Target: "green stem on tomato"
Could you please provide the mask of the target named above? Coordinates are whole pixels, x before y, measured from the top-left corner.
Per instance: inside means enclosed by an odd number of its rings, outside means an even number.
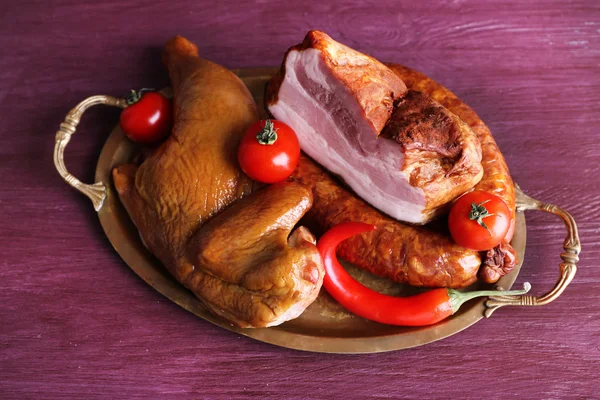
[[[462,304],[474,298],[490,296],[518,295],[522,295],[527,293],[531,288],[530,282],[524,282],[522,290],[503,291],[493,290],[487,290],[468,292],[461,292],[454,289],[447,289],[449,298],[450,298],[453,314],[456,313]]]
[[[483,220],[483,218],[489,217],[495,214],[490,214],[486,207],[483,205],[490,201],[486,200],[478,204],[474,203],[471,204],[471,210],[469,214],[469,220],[476,220],[479,225],[483,227],[491,234],[489,229]]]
[[[262,130],[257,133],[256,138],[260,144],[265,145],[273,145],[276,141],[278,137],[277,130],[271,120],[267,119],[264,126]]]
[[[131,90],[130,92],[125,98],[128,106],[136,103],[141,99],[144,93],[150,92],[154,92],[156,90],[152,88],[143,88],[136,91],[137,90]]]

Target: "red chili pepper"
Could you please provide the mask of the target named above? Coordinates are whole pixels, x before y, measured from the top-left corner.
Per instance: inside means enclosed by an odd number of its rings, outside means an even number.
[[[492,291],[460,292],[453,289],[441,288],[406,297],[396,297],[382,294],[366,287],[351,277],[339,263],[336,256],[336,249],[339,243],[355,235],[375,230],[377,226],[356,222],[349,222],[334,226],[321,237],[317,244],[324,263],[326,273],[323,285],[333,298],[337,300],[341,305],[358,316],[385,324],[405,326],[421,326],[434,324],[454,314],[464,302],[474,298],[483,296],[515,294],[525,294],[530,288],[529,282],[524,284],[524,290],[512,291]]]

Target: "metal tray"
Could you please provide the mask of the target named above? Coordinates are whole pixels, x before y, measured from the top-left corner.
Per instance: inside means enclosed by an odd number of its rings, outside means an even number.
[[[308,351],[331,353],[371,353],[402,349],[422,345],[450,336],[470,326],[500,307],[506,305],[518,305],[531,306],[547,304],[559,296],[575,275],[580,245],[575,222],[567,212],[555,206],[538,201],[527,196],[517,187],[517,210],[516,227],[512,244],[518,255],[519,263],[513,271],[499,280],[495,289],[510,289],[518,276],[525,255],[526,237],[525,210],[540,210],[556,214],[564,220],[568,233],[564,244],[565,252],[561,254],[560,277],[554,289],[544,296],[536,297],[530,295],[504,296],[473,300],[467,303],[453,316],[435,325],[424,327],[401,327],[385,325],[366,320],[348,313],[323,290],[316,301],[298,318],[276,327],[257,329],[240,329],[209,312],[193,294],[177,282],[155,258],[142,245],[136,229],[118,198],[111,179],[111,168],[130,161],[139,149],[124,136],[117,125],[108,138],[102,150],[96,169],[96,183],[92,185],[83,184],[67,171],[64,164],[64,150],[86,109],[99,103],[125,108],[124,100],[108,96],[93,96],[83,101],[71,111],[57,133],[54,157],[56,167],[66,181],[91,199],[105,233],[115,249],[130,268],[147,283],[172,301],[203,319],[221,327],[261,341],[289,348]],[[262,105],[264,85],[276,71],[276,67],[234,70],[246,84],[254,96],[262,117],[267,117]],[[350,273],[367,285],[383,292],[404,295],[414,293],[417,289],[378,278],[347,264]],[[484,290],[492,288],[482,283],[476,283],[467,290]],[[430,79],[436,89],[447,90]],[[162,91],[170,97],[169,88]]]

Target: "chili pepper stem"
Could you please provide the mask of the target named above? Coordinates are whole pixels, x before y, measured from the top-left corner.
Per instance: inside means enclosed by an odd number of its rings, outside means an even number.
[[[526,294],[531,288],[530,282],[524,282],[522,290],[502,291],[492,290],[488,290],[468,292],[462,292],[452,289],[448,289],[448,295],[450,299],[451,303],[452,309],[453,314],[457,312],[461,305],[470,300],[474,298],[488,296],[518,295]]]

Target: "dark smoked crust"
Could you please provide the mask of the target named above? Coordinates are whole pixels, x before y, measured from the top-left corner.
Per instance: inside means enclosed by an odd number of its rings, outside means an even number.
[[[457,140],[457,128],[454,121],[441,105],[434,102],[424,93],[413,90],[409,90],[406,95],[397,101],[391,117],[381,132],[381,136],[396,141],[403,147],[404,151],[417,150],[422,150],[434,152],[451,161],[459,158],[461,151],[461,147]]]
[[[481,149],[478,136],[466,123],[425,93],[409,89],[407,94],[397,101],[393,114],[382,131],[382,136],[395,141],[401,146],[404,153],[404,161],[403,170],[408,174],[411,185],[422,189],[426,197],[426,207],[428,218],[443,214],[452,200],[469,190],[482,179],[483,169],[481,162]]]

